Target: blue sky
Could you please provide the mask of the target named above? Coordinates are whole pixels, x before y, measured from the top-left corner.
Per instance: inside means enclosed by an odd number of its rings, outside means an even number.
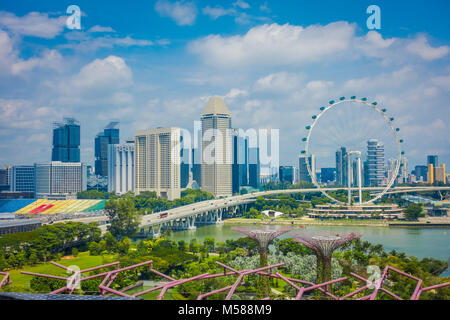
[[[169,0],[149,1],[18,1],[0,3],[0,164],[31,163],[50,160],[51,123],[69,115],[80,120],[82,128],[82,161],[93,163],[93,142],[96,133],[110,121],[119,119],[122,139],[132,136],[135,130],[161,126],[178,126],[192,130],[194,120],[198,120],[208,97],[212,95],[223,95],[232,114],[234,127],[247,128],[280,128],[280,164],[296,164],[305,127],[319,108],[330,100],[345,95],[365,96],[385,106],[395,117],[405,142],[405,150],[411,166],[424,163],[426,154],[438,153],[442,162],[450,162],[449,135],[450,46],[450,22],[444,14],[449,11],[450,4],[445,1],[178,1]],[[361,127],[374,136],[383,125],[368,115],[348,113],[345,122],[333,117],[316,132],[317,152],[331,155],[339,143],[351,145],[356,129],[352,123],[366,124]],[[66,8],[72,4],[78,5],[82,12],[80,31],[66,29]],[[366,8],[374,3],[381,8],[381,30],[368,30]],[[389,144],[389,136],[381,134],[377,137]],[[331,160],[324,160],[323,166],[333,165]]]

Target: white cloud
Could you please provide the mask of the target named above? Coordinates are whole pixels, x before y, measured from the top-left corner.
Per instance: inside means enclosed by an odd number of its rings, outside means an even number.
[[[45,68],[55,70],[60,70],[62,63],[62,56],[57,50],[44,50],[40,56],[32,57],[28,59],[23,59],[19,57],[19,51],[15,49],[17,45],[13,39],[11,39],[7,32],[0,30],[0,70],[2,70],[4,75],[10,74],[15,75],[22,75],[31,71],[36,68]]]
[[[201,10],[204,15],[206,15],[215,20],[219,18],[220,17],[230,15],[234,15],[236,14],[236,10],[233,8],[226,9],[222,7],[218,6],[214,7],[207,6]]]
[[[93,33],[98,33],[96,32],[105,33],[112,33],[116,32],[113,28],[109,27],[110,26],[105,27],[98,25],[96,25],[92,27],[88,30],[88,32]]]
[[[177,25],[182,26],[189,25],[193,25],[195,22],[197,14],[197,10],[196,5],[192,2],[177,1],[173,3],[169,1],[165,0],[158,0],[155,5],[155,10],[163,17],[169,17],[175,21]]]
[[[56,70],[60,70],[62,66],[63,60],[62,56],[58,51],[54,50],[48,50],[43,53],[41,57],[34,57],[27,60],[21,60],[17,62],[12,65],[11,70],[12,74],[17,75],[30,71],[37,67],[42,68],[46,68]]]
[[[277,72],[279,73],[274,73],[258,79],[252,89],[256,91],[276,93],[276,92],[280,93],[284,93],[288,92],[292,90],[299,89],[299,87],[302,82],[304,77],[300,75],[284,72]]]
[[[325,57],[331,58],[349,48],[351,39],[354,35],[355,26],[345,22],[335,22],[325,26],[315,25],[304,28],[300,26],[271,24],[266,24],[252,28],[244,36],[223,37],[219,35],[213,35],[191,42],[188,47],[190,52],[197,54],[208,64],[225,67],[261,64],[278,65],[303,64],[313,61],[317,61]]]
[[[233,99],[239,96],[247,96],[248,94],[249,93],[245,90],[237,89],[238,88],[233,88],[226,94],[224,98]]]
[[[238,0],[232,4],[234,5],[232,6],[236,6],[239,7],[243,9],[247,9],[250,8],[250,5],[246,2],[242,0]]]
[[[388,88],[388,89],[398,87],[404,84],[409,81],[413,81],[417,79],[417,75],[413,68],[409,66],[404,67],[394,71],[390,73],[383,73],[370,77],[366,77],[355,79],[351,79],[346,81],[343,86],[344,89],[349,91],[356,92],[363,92],[369,88],[373,89]]]
[[[431,83],[447,91],[450,91],[450,76],[436,76],[438,77],[434,77],[431,79]]]
[[[446,46],[434,47],[430,46],[427,39],[424,35],[420,35],[406,46],[406,50],[414,54],[418,55],[422,58],[426,60],[433,60],[441,58],[447,55],[450,50],[450,46]]]
[[[51,18],[47,13],[31,12],[22,17],[18,17],[12,13],[0,11],[0,26],[16,34],[27,36],[33,36],[42,38],[51,39],[55,37],[63,31],[65,26],[67,17],[63,16]]]
[[[66,37],[69,41],[69,43],[60,45],[59,48],[69,48],[77,51],[86,52],[90,52],[95,51],[102,48],[112,48],[116,46],[128,47],[135,46],[145,47],[154,45],[153,41],[142,39],[135,39],[129,36],[123,37],[116,37],[108,35],[101,37],[94,37],[89,34],[83,32],[77,31],[73,31],[66,34]],[[161,41],[157,44],[163,45],[167,45],[168,43],[164,41]]]
[[[58,104],[62,105],[82,107],[87,106],[91,106],[102,107],[106,105],[121,105],[131,103],[133,98],[130,94],[122,91],[129,88],[133,83],[132,71],[121,57],[111,55],[104,59],[96,59],[81,68],[80,72],[62,83],[55,84],[53,89],[59,93]]]

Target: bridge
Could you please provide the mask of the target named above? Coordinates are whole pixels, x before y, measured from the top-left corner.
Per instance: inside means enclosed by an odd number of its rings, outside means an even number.
[[[316,193],[321,191],[316,188],[310,188],[306,189],[294,189],[274,190],[264,191],[218,199],[203,201],[151,214],[142,216],[138,237],[159,237],[162,231],[168,228],[175,231],[180,230],[194,230],[198,226],[224,223],[224,219],[240,216],[246,211],[247,205],[256,201],[258,197],[262,197],[274,195],[301,193]],[[421,187],[392,187],[386,194],[419,192],[434,191],[450,191],[450,187],[426,186]],[[100,228],[105,233],[108,225],[106,216],[93,217],[69,220],[64,221],[95,222],[99,222]],[[327,192],[342,190],[348,190],[347,186],[346,187],[320,188]],[[381,191],[385,187],[364,187],[362,191]],[[358,191],[357,187],[351,190]]]

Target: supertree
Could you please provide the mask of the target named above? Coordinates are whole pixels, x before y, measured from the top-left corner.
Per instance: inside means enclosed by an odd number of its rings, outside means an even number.
[[[258,247],[259,256],[260,260],[259,265],[260,268],[268,266],[268,248],[270,243],[276,238],[281,235],[293,230],[293,228],[285,227],[284,228],[269,226],[254,228],[256,227],[234,227],[231,229],[240,232],[246,235],[257,243]],[[258,277],[257,292],[257,298],[268,297],[270,290],[268,277],[260,276]]]
[[[295,238],[294,241],[302,243],[313,251],[317,258],[316,283],[321,283],[329,281],[332,279],[332,253],[338,248],[350,241],[356,238],[360,238],[362,235],[357,233],[339,234],[331,235],[333,234],[319,234],[311,233],[309,234],[306,233],[302,234],[294,234]]]

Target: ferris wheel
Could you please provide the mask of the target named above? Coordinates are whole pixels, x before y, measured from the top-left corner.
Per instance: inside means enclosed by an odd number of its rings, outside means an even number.
[[[345,103],[356,103],[363,107],[375,110],[384,122],[386,129],[392,131],[395,148],[395,159],[392,159],[394,164],[393,171],[388,179],[386,186],[379,188],[380,192],[376,193],[367,201],[363,201],[362,196],[361,158],[361,150],[351,150],[347,152],[347,162],[348,174],[347,178],[348,182],[347,188],[348,192],[348,205],[351,206],[352,195],[352,191],[358,189],[358,194],[359,205],[365,205],[370,204],[379,199],[391,188],[398,176],[404,154],[402,147],[403,139],[399,139],[399,128],[394,126],[394,118],[387,115],[387,110],[378,106],[377,102],[368,102],[366,98],[357,99],[355,95],[349,98],[341,97],[337,101],[331,100],[328,106],[324,107],[320,107],[320,112],[312,117],[313,122],[305,127],[307,134],[302,140],[305,144],[305,148],[301,152],[306,158],[306,166],[312,182],[321,192],[325,196],[331,200],[339,204],[346,204],[335,198],[326,192],[325,188],[318,183],[315,172],[312,172],[311,164],[309,160],[312,155],[310,152],[311,148],[310,142],[312,134],[320,119],[330,110],[338,108]],[[350,163],[352,156],[356,156],[357,160],[357,188],[352,186],[351,169]]]

